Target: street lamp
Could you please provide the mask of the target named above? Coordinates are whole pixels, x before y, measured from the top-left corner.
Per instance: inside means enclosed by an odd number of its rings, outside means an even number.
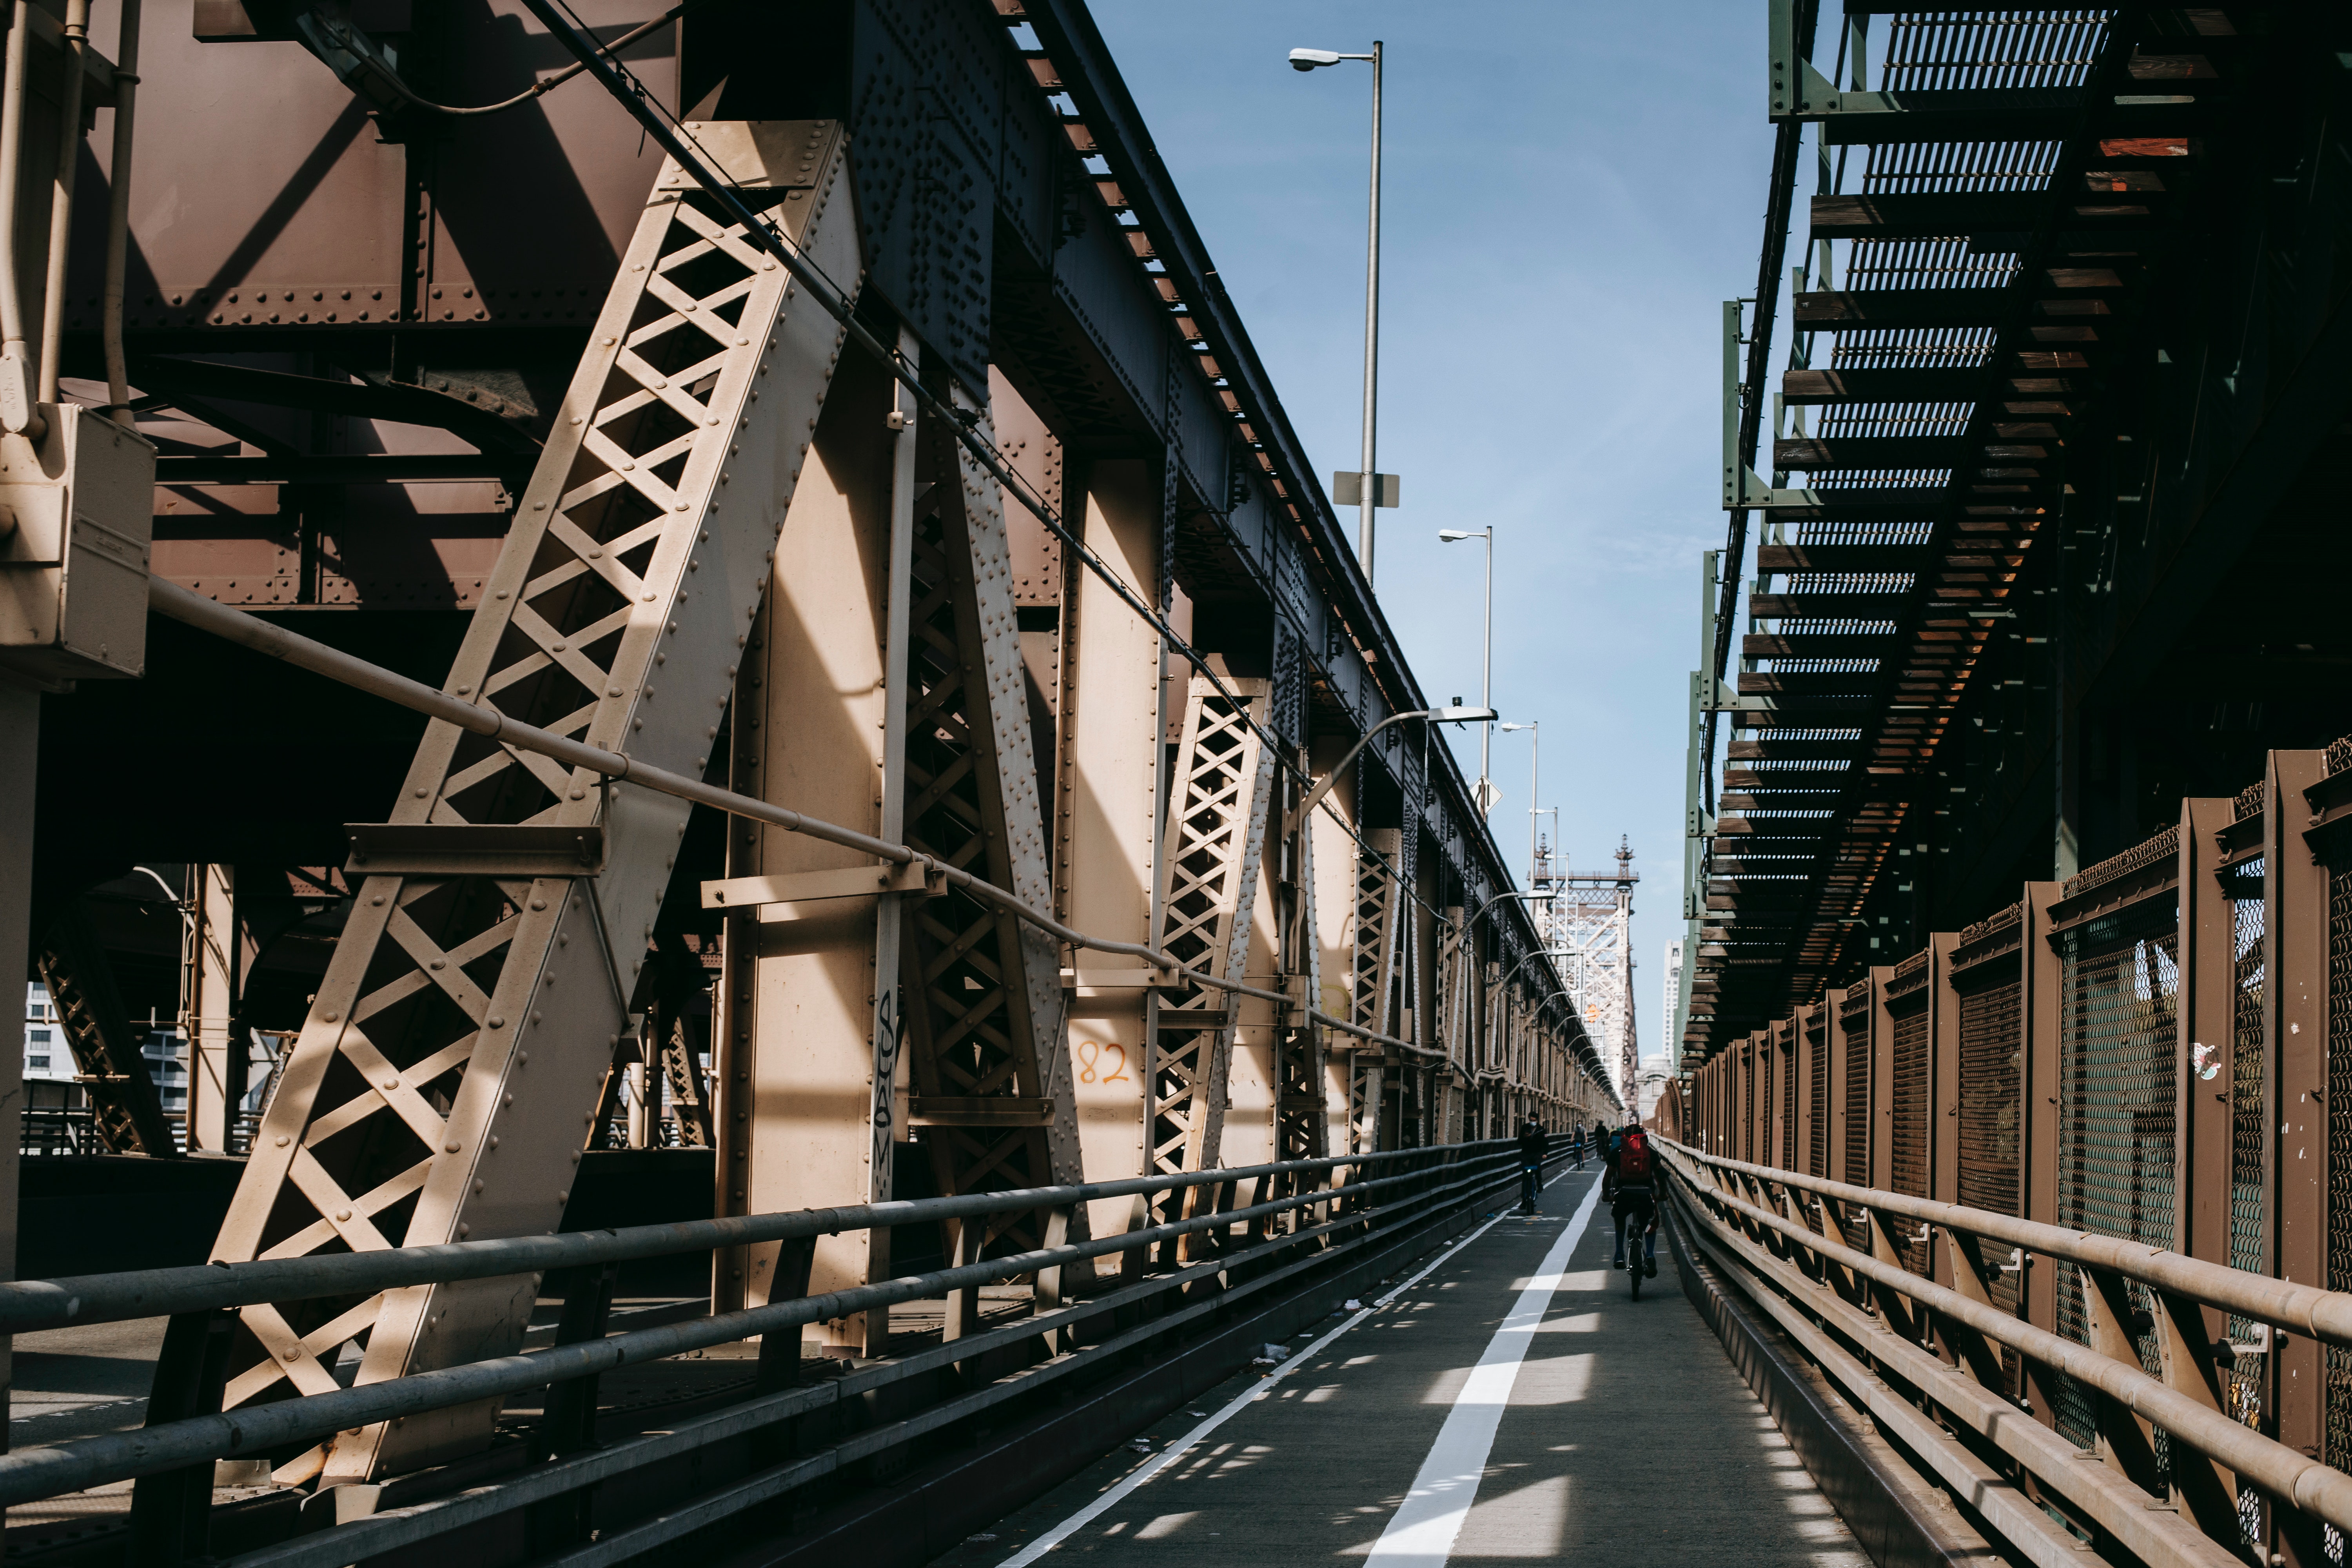
[[[1524,729],[1531,732],[1531,777],[1529,888],[1533,889],[1536,879],[1538,807],[1536,804],[1539,784],[1539,721],[1524,723],[1507,723],[1497,726],[1507,732]]]
[[[1288,56],[1293,69],[1303,73],[1349,61],[1364,61],[1371,64],[1373,82],[1363,405],[1361,428],[1361,468],[1359,477],[1360,559],[1369,584],[1374,569],[1374,516],[1381,486],[1375,458],[1377,350],[1380,260],[1382,43],[1376,39],[1370,54],[1349,54],[1313,48],[1294,48]]]
[[[1477,537],[1485,542],[1485,603],[1481,704],[1491,707],[1492,597],[1493,531],[1491,526],[1478,531],[1440,530],[1438,536],[1443,542],[1450,543]],[[1476,794],[1482,817],[1491,813],[1493,787],[1490,779],[1491,731],[1481,731],[1481,770]]]
[[[1371,727],[1325,776],[1315,784],[1297,810],[1301,823],[1329,791],[1348,767],[1381,731],[1394,724],[1410,720],[1425,720],[1434,722],[1492,722],[1497,716],[1491,708],[1452,706],[1434,710],[1405,711],[1391,715]]]

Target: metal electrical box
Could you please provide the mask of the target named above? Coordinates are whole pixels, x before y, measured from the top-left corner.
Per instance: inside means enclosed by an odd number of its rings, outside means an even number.
[[[139,676],[143,673],[155,466],[154,449],[145,438],[89,407],[41,404],[42,434],[37,442],[23,435],[0,435],[0,664],[42,680]]]

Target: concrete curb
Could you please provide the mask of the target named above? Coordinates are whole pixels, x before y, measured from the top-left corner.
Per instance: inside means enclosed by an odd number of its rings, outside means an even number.
[[[1825,1403],[1809,1373],[1787,1350],[1780,1335],[1764,1327],[1681,1235],[1669,1205],[1666,1228],[1686,1298],[1717,1331],[1728,1355],[1865,1552],[1879,1568],[1977,1568],[1993,1559],[1971,1530],[1963,1540],[1949,1523],[1930,1517],[1917,1505],[1916,1482],[1891,1472],[1892,1459],[1878,1455],[1844,1416]]]

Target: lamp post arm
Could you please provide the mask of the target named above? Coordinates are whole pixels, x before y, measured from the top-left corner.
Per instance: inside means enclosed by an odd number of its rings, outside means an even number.
[[[1339,779],[1367,746],[1387,727],[1407,720],[1429,717],[1433,710],[1416,710],[1393,714],[1373,725],[1324,777],[1315,784],[1298,808],[1298,816],[1303,821],[1336,784]]]
[[[1492,709],[1445,708],[1394,713],[1374,724],[1323,778],[1315,784],[1298,807],[1297,819],[1304,822],[1349,767],[1377,735],[1391,725],[1411,720],[1464,722],[1468,721],[1491,722],[1496,716]]]

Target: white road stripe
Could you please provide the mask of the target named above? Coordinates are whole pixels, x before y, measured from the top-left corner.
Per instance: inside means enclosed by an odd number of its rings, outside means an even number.
[[[1118,1503],[1194,1447],[1242,1409],[1265,1397],[1292,1372],[1476,1240],[1512,1210],[1507,1207],[1411,1277],[1278,1365],[1275,1371],[1202,1421],[1181,1438],[1076,1512],[1040,1535],[1036,1540],[1001,1564],[999,1568],[1028,1568],[1080,1529]],[[1570,1224],[1570,1230],[1580,1230],[1593,1204],[1591,1194]],[[1564,1171],[1542,1184],[1547,1188],[1569,1173]]]
[[[1405,1500],[1366,1559],[1366,1568],[1444,1568],[1470,1507],[1475,1502],[1499,1426],[1522,1361],[1559,1286],[1566,1263],[1598,1205],[1599,1184],[1594,1183],[1465,1382]]]

